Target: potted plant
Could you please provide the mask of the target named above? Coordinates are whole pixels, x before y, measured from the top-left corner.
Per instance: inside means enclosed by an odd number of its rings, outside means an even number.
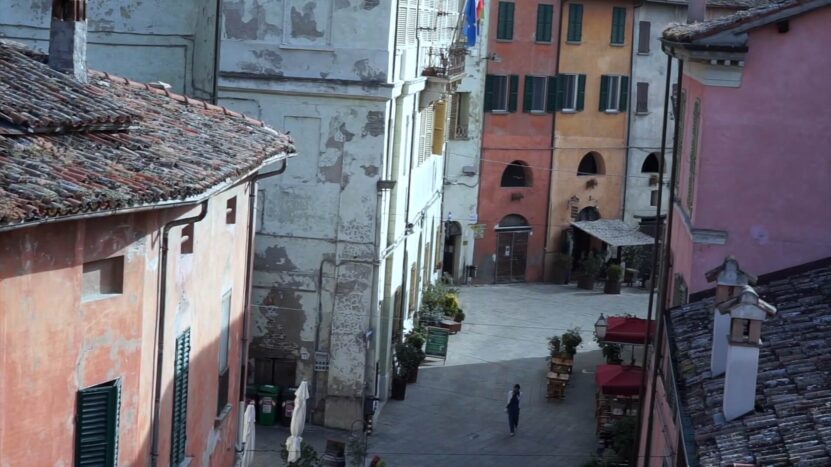
[[[621,282],[623,271],[620,265],[612,264],[607,269],[606,276],[606,280],[604,288],[604,293],[609,294],[621,294]]]
[[[556,284],[566,284],[569,282],[572,263],[572,258],[570,255],[563,253],[555,253],[552,262],[552,282]]]
[[[562,345],[566,354],[567,354],[569,358],[573,359],[576,352],[577,347],[582,343],[582,338],[579,327],[576,327],[569,330],[562,334],[561,339]]]
[[[553,336],[549,338],[549,349],[551,357],[556,357],[561,353],[562,345],[561,340],[559,336]]]
[[[603,263],[599,255],[595,253],[590,253],[583,258],[577,271],[578,281],[578,287],[587,290],[593,290],[596,278],[599,273]]]
[[[407,383],[413,383],[417,382],[418,370],[419,367],[426,357],[422,349],[415,346],[408,342],[397,344],[395,351],[399,369],[401,375],[406,379]]]
[[[462,309],[459,309],[456,313],[453,320],[459,323],[463,322],[465,318],[465,314]]]

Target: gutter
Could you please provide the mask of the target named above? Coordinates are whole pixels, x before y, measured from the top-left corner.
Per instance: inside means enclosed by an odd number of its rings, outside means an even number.
[[[156,467],[158,465],[162,382],[162,377],[164,350],[166,314],[166,295],[167,265],[169,237],[170,230],[174,227],[199,222],[204,219],[207,213],[209,200],[201,202],[201,212],[196,216],[178,219],[166,223],[162,229],[162,239],[160,247],[160,265],[158,300],[156,319],[156,341],[157,353],[155,361],[154,388],[154,396],[152,420],[151,466]]]
[[[634,61],[636,56],[634,39],[635,21],[635,10],[643,6],[644,0],[636,0],[633,6],[633,27],[630,35],[632,43],[630,49],[630,59],[628,103],[626,134],[625,149],[626,147],[624,170],[624,180],[622,184],[622,189],[623,193],[621,207],[621,220],[625,221],[628,179],[629,170],[631,133],[632,131],[631,127],[632,115],[635,110],[632,104],[632,97],[635,95],[633,91],[636,87],[634,72]],[[664,133],[667,131],[664,126]],[[663,152],[663,144],[661,149]]]
[[[246,231],[246,258],[243,309],[243,331],[241,347],[242,356],[241,363],[239,395],[240,407],[240,414],[244,414],[245,404],[245,391],[246,393],[248,355],[250,335],[250,301],[252,285],[253,265],[253,241],[255,233],[255,205],[258,181],[282,174],[287,170],[287,159],[283,159],[283,164],[279,169],[265,173],[258,173],[252,177],[249,184],[248,221]],[[245,453],[245,441],[243,437],[243,424],[239,423],[237,427],[237,435],[236,450],[237,458]]]

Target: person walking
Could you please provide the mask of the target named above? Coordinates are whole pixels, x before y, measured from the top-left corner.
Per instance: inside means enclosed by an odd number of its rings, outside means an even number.
[[[520,384],[515,384],[512,390],[509,391],[508,396],[508,402],[506,406],[506,410],[508,414],[510,432],[510,436],[514,436],[518,427],[520,407],[519,406],[521,397]]]

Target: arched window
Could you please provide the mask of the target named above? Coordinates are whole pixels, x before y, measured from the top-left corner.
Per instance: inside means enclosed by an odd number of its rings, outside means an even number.
[[[602,157],[597,152],[588,152],[582,159],[579,164],[577,174],[580,175],[600,175],[605,173]]]
[[[528,187],[532,185],[531,172],[527,164],[521,161],[514,161],[506,167],[502,175],[501,184],[502,187]]]
[[[601,217],[599,211],[594,207],[590,206],[582,209],[579,213],[577,217],[577,221],[592,221],[599,220]]]
[[[657,153],[650,153],[646,158],[643,163],[641,171],[643,173],[657,173],[661,171],[660,166],[659,159]]]
[[[497,226],[497,228],[501,229],[514,228],[514,229],[519,228],[529,227],[527,220],[523,216],[515,214],[504,216]]]

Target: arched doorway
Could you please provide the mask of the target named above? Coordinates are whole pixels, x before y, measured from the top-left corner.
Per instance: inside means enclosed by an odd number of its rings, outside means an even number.
[[[572,264],[574,270],[578,267],[579,263],[586,254],[592,250],[592,237],[581,229],[577,228],[572,228],[574,241],[572,253],[573,259]],[[600,214],[596,207],[589,206],[582,209],[578,214],[576,221],[595,221],[601,218]]]
[[[525,282],[525,271],[527,263],[527,253],[529,236],[531,228],[527,221],[523,216],[512,214],[503,218],[496,228],[497,236],[496,283],[513,282]]]
[[[457,269],[460,265],[459,261],[459,257],[461,250],[462,229],[460,224],[455,221],[450,221],[445,223],[445,232],[444,247],[442,261],[442,275],[446,274],[456,280],[459,272]]]

